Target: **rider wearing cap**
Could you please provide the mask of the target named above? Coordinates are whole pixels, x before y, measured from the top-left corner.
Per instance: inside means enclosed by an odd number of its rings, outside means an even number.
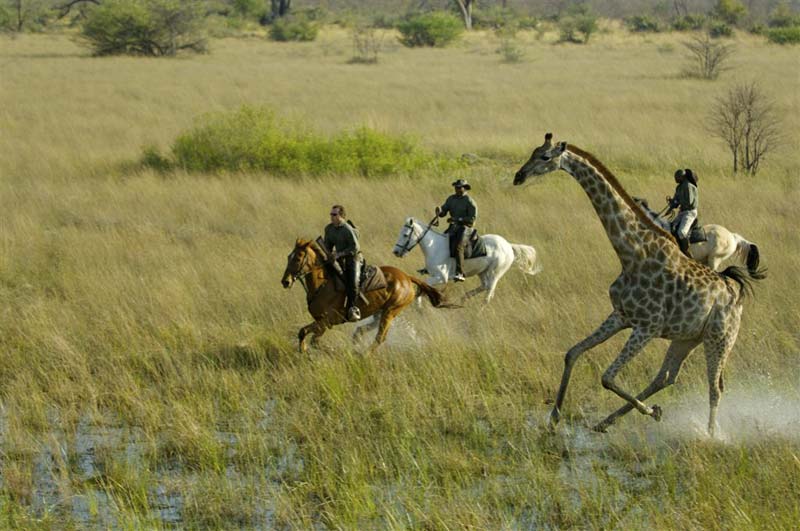
[[[463,272],[464,251],[468,235],[466,228],[474,225],[477,215],[477,206],[473,199],[465,192],[472,188],[465,179],[458,179],[452,183],[455,193],[449,196],[441,207],[436,207],[435,212],[440,217],[451,215],[447,222],[451,223],[445,233],[449,235],[450,253],[456,262],[456,273],[453,277],[453,281],[460,282],[465,280]]]
[[[691,258],[689,247],[689,234],[693,223],[697,218],[698,213],[699,197],[697,185],[697,178],[691,169],[678,169],[673,176],[677,185],[674,195],[666,198],[669,204],[669,212],[679,207],[679,212],[672,224],[672,228],[682,252]]]

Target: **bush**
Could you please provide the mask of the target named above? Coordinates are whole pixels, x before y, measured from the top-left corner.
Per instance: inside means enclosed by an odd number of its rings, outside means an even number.
[[[437,158],[423,151],[410,139],[403,137],[393,137],[364,127],[325,138],[297,124],[278,118],[271,110],[264,108],[244,107],[234,113],[209,115],[200,124],[177,138],[172,148],[175,166],[182,167],[189,171],[207,172],[228,171],[267,171],[283,175],[295,175],[358,174],[369,177],[400,173],[410,174],[425,169],[455,167],[455,162]],[[154,161],[156,166],[163,166],[165,162],[151,153],[145,153],[145,159]]]
[[[706,18],[701,15],[695,15],[689,14],[675,20],[672,24],[673,29],[680,31],[694,31],[703,29],[706,23]]]
[[[709,25],[708,32],[709,36],[713,38],[731,37],[733,32],[731,26],[724,22],[720,21],[714,21]]]
[[[418,47],[422,46],[443,47],[452,42],[461,35],[464,30],[463,22],[452,14],[444,12],[433,12],[414,15],[399,23],[397,27],[401,34],[400,42],[407,47]]]
[[[586,15],[566,16],[561,18],[558,23],[560,33],[559,42],[588,43],[591,34],[595,32],[597,28],[596,19],[593,15]]]
[[[646,15],[636,15],[624,19],[625,24],[631,32],[657,32],[661,31],[658,21]]]
[[[517,29],[518,25],[518,16],[513,10],[497,6],[493,6],[487,9],[476,9],[473,13],[472,21],[474,29],[491,29],[495,30],[509,28]]]
[[[173,56],[183,49],[199,53],[207,51],[203,25],[204,10],[201,2],[172,0],[107,0],[89,12],[82,25],[80,37],[92,47],[95,55],[122,55]]]
[[[771,14],[768,22],[769,28],[786,28],[796,26],[800,26],[800,15],[793,13],[787,2],[781,2]]]
[[[304,14],[298,14],[281,17],[275,20],[270,27],[269,32],[270,39],[274,41],[285,42],[291,41],[306,42],[314,41],[318,35],[319,29],[318,23]]]
[[[795,26],[793,27],[785,27],[773,28],[766,31],[766,37],[771,42],[779,44],[800,44],[800,26]]]
[[[714,17],[730,25],[736,25],[748,15],[748,11],[745,5],[738,0],[718,0],[712,12]]]

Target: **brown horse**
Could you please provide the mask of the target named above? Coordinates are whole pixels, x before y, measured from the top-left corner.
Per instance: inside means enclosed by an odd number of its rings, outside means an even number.
[[[300,352],[307,352],[306,339],[310,332],[314,334],[311,340],[313,344],[332,326],[347,322],[344,314],[345,292],[337,291],[329,270],[322,261],[321,253],[314,242],[298,239],[293,250],[288,257],[288,263],[282,278],[283,288],[290,288],[298,278],[307,291],[307,307],[315,321],[300,329],[298,336]],[[357,304],[363,318],[379,314],[379,327],[374,343],[368,352],[373,352],[385,339],[390,324],[397,314],[413,302],[420,293],[426,295],[434,307],[444,307],[442,294],[422,280],[410,276],[396,268],[388,266],[380,266],[386,280],[386,287],[364,293],[367,301],[359,300]],[[353,338],[360,337],[367,326],[358,327]]]

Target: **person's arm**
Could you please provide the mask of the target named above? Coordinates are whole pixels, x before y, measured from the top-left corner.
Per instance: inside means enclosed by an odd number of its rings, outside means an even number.
[[[687,207],[690,209],[698,209],[698,192],[696,187],[692,185],[687,187]]]
[[[450,210],[450,198],[448,197],[444,204],[440,207],[436,207],[436,214],[440,217],[445,217],[448,213]]]
[[[460,220],[462,223],[470,226],[474,224],[477,216],[477,208],[476,203],[470,197],[468,203],[466,210],[466,215]]]

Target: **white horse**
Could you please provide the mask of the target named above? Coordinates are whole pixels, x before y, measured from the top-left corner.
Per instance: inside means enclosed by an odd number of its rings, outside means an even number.
[[[732,232],[720,225],[710,224],[702,227],[705,232],[707,241],[691,243],[689,249],[694,259],[716,271],[724,260],[734,256],[744,263],[751,274],[759,270],[760,256],[758,247],[738,234]],[[668,232],[670,232],[670,221],[649,208],[647,201],[640,198],[633,198],[653,220]]]
[[[481,281],[481,286],[466,293],[465,297],[471,297],[486,290],[486,303],[493,298],[497,283],[515,261],[524,274],[534,275],[542,270],[538,262],[536,250],[531,246],[510,243],[500,235],[488,234],[482,236],[486,251],[486,256],[464,259],[463,272],[466,277],[478,275]],[[446,284],[455,272],[455,259],[450,256],[449,237],[417,219],[410,217],[405,221],[393,250],[396,257],[403,257],[418,244],[425,257],[426,268],[430,276],[425,281],[431,285]]]

